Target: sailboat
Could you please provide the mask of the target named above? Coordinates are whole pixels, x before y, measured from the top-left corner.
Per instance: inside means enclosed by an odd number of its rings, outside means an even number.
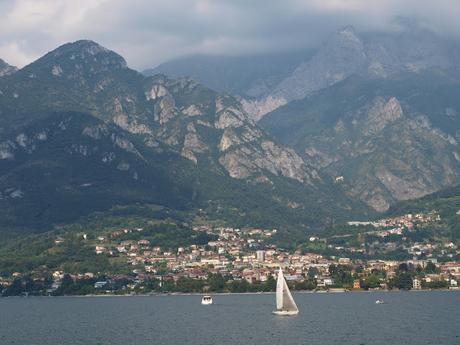
[[[299,311],[295,302],[291,294],[288,286],[285,280],[281,267],[280,268],[278,274],[276,292],[276,303],[277,309],[272,314],[280,315],[284,316],[297,315]]]

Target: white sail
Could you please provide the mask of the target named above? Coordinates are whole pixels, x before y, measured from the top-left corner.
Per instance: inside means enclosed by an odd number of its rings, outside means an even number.
[[[298,309],[296,304],[291,294],[288,286],[284,278],[281,268],[278,273],[276,296],[276,300],[277,310],[273,313],[280,315],[294,315],[298,313]]]
[[[281,268],[280,267],[278,274],[277,280],[276,295],[276,304],[277,310],[282,310],[283,308],[284,293],[283,293],[285,281],[284,278]]]
[[[289,311],[298,311],[298,308],[291,294],[287,284],[285,280],[283,278],[284,283],[283,296],[283,309]]]

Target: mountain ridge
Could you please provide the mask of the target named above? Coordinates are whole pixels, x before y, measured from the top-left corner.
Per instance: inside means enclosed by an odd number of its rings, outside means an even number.
[[[225,56],[192,55],[165,62],[154,68],[144,70],[142,73],[148,76],[159,74],[163,74],[173,78],[178,78],[189,77],[210,88],[217,91],[245,97],[258,97],[264,93],[283,79],[287,75],[294,70],[295,66],[312,53],[309,49],[298,52],[285,54],[279,53],[239,57]]]
[[[38,199],[33,198],[36,184],[30,185],[22,181],[45,181],[42,176],[53,176],[53,165],[59,164],[63,169],[60,175],[46,183],[47,189],[57,191],[51,193],[64,209],[72,208],[74,200],[83,200],[91,196],[91,181],[75,176],[71,185],[72,166],[83,168],[86,161],[92,161],[91,170],[98,177],[102,171],[113,172],[113,179],[107,182],[101,195],[101,208],[107,209],[119,203],[141,201],[194,212],[198,208],[203,208],[212,217],[233,218],[235,222],[266,224],[287,224],[289,219],[303,228],[320,227],[332,216],[343,217],[356,209],[366,209],[361,203],[348,199],[345,195],[291,149],[278,143],[255,123],[234,97],[217,93],[189,79],[172,80],[160,75],[148,77],[128,68],[123,58],[91,41],[79,41],[61,46],[7,78],[0,79],[0,114],[3,120],[0,132],[0,189],[8,196],[0,200],[5,209],[4,220],[11,225],[21,216],[27,226],[33,223],[33,214],[39,214],[45,228],[60,221],[56,209],[48,208],[46,212],[28,212]],[[161,196],[167,194],[176,195],[169,204],[161,201]],[[43,122],[50,125],[37,133],[33,130]],[[21,180],[8,172],[23,171]],[[49,155],[55,145],[56,163]],[[93,125],[84,125],[84,119],[92,119]],[[89,211],[94,203],[89,202],[84,209]],[[52,137],[46,135],[47,131],[60,134]],[[43,169],[31,169],[39,162]],[[66,126],[66,115],[73,126]],[[70,214],[78,216],[77,207]]]
[[[273,110],[294,100],[299,100],[315,92],[333,85],[353,75],[362,75],[368,78],[390,78],[401,73],[412,72],[417,72],[432,68],[439,68],[446,69],[451,68],[458,69],[460,62],[458,58],[459,46],[451,48],[447,46],[447,42],[431,31],[417,27],[404,27],[395,33],[360,34],[351,26],[346,26],[329,37],[310,59],[306,60],[295,69],[292,74],[282,81],[266,94],[254,100],[248,99],[243,102],[247,110],[255,112],[257,120]]]

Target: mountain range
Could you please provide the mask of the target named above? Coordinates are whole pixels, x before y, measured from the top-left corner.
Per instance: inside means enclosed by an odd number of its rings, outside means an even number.
[[[0,60],[0,227],[6,231],[45,231],[95,213],[119,210],[135,216],[139,212],[155,218],[159,211],[163,217],[224,222],[239,226],[268,226],[302,233],[321,230],[337,221],[371,217],[402,201],[416,199],[460,183],[460,104],[457,96],[460,85],[459,44],[420,27],[403,25],[400,31],[388,33],[360,33],[350,26],[340,29],[318,48],[291,53],[245,57],[197,56],[181,58],[140,73],[128,67],[124,58],[92,41],[82,40],[65,44],[19,70]]]
[[[290,65],[283,77],[259,94],[235,93],[245,109],[257,123],[279,141],[295,150],[300,157],[319,172],[336,182],[351,198],[360,200],[376,211],[383,212],[395,202],[417,198],[459,183],[459,142],[460,137],[459,106],[456,95],[459,87],[460,46],[457,42],[439,35],[418,25],[401,20],[399,31],[358,33],[351,25],[340,29],[314,51],[309,53],[294,67]],[[208,68],[206,77],[209,81],[213,70]],[[173,71],[174,64],[167,67]],[[181,65],[187,65],[183,58]]]
[[[282,144],[258,125],[235,97],[214,91],[188,78],[172,79],[163,75],[145,76],[129,68],[121,56],[91,41],[83,40],[61,46],[21,69],[0,78],[0,209],[2,230],[45,231],[57,225],[72,222],[97,211],[102,212],[118,207],[150,205],[167,211],[178,211],[243,225],[276,226],[295,226],[301,229],[321,228],[333,218],[344,219],[349,216],[370,212],[364,203],[351,198],[327,176],[320,172],[291,148]]]

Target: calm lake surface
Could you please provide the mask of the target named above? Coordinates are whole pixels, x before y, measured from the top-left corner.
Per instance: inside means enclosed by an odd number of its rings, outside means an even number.
[[[104,297],[18,298],[0,298],[0,345],[51,345],[98,344],[102,345],[185,344],[197,345],[208,344],[328,344],[407,344],[411,345],[434,344],[460,344],[460,292],[393,292],[318,294],[301,293],[293,295],[300,309],[300,315],[292,317],[281,317],[270,314],[274,307],[274,295],[215,295],[213,306],[201,306],[201,296]],[[376,305],[375,299],[383,299],[386,304]]]

